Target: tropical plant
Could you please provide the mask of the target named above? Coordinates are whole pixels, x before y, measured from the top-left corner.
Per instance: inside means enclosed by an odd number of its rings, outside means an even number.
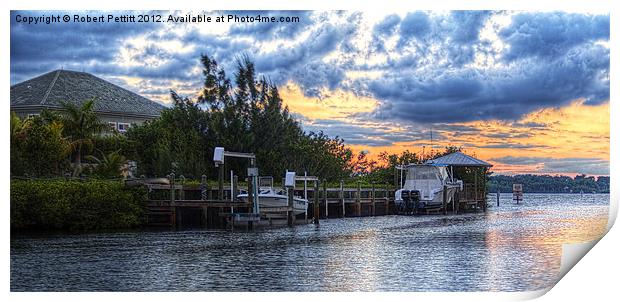
[[[64,162],[67,157],[69,149],[69,145],[62,135],[63,125],[59,122],[46,123],[41,117],[32,117],[22,120],[13,113],[11,113],[11,175],[47,176],[60,174],[63,169]]]
[[[82,170],[82,155],[83,151],[92,152],[93,139],[96,135],[108,129],[108,126],[100,121],[94,110],[95,99],[85,100],[80,106],[67,102],[61,102],[61,107],[64,113],[60,115],[60,119],[63,125],[63,133],[68,140],[76,162],[76,168],[73,175],[79,175]]]
[[[89,154],[86,158],[90,161],[94,163],[95,166],[92,170],[93,175],[102,178],[116,178],[122,175],[124,171],[124,167],[127,162],[126,158],[120,154],[120,150],[118,150],[105,155],[103,152],[99,152],[100,156],[99,158]]]

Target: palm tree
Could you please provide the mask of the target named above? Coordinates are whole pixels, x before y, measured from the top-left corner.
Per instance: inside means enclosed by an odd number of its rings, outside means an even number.
[[[127,162],[126,158],[118,153],[121,151],[119,150],[107,154],[107,155],[100,151],[100,158],[90,155],[86,158],[97,164],[97,165],[93,172],[97,175],[106,178],[113,178],[117,177],[126,171],[124,171],[123,167]]]
[[[79,106],[68,102],[61,102],[61,107],[64,111],[60,118],[63,125],[63,130],[70,143],[71,149],[75,155],[75,159],[77,166],[74,175],[80,175],[82,168],[81,157],[83,148],[88,148],[88,150],[92,150],[94,136],[106,130],[108,126],[100,121],[93,109],[94,105],[95,99],[91,99],[84,102]]]

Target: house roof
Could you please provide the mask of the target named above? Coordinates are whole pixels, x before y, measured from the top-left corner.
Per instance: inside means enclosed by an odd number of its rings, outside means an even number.
[[[492,167],[492,165],[484,161],[475,158],[465,154],[461,152],[456,152],[434,159],[426,161],[427,164],[436,164],[443,165],[454,166],[483,167]]]
[[[125,114],[154,117],[159,116],[160,112],[166,107],[119,86],[88,73],[65,70],[56,70],[14,85],[10,89],[10,103],[12,108],[23,107],[48,107],[59,108],[62,100],[78,105],[87,100],[94,98],[96,99],[94,107],[95,111],[102,113]]]

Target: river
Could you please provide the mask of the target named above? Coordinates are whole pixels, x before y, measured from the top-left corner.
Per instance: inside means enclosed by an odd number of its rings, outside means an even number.
[[[308,225],[251,231],[227,231],[195,229],[175,231],[139,231],[79,234],[12,235],[10,246],[10,291],[520,291],[541,289],[554,284],[558,277],[563,243],[585,242],[599,238],[606,228],[609,205],[609,194],[525,194],[523,202],[515,205],[510,194],[502,194],[499,208],[495,204],[495,194],[489,194],[490,207],[487,212],[454,215],[402,216],[386,216],[321,220],[319,227]]]

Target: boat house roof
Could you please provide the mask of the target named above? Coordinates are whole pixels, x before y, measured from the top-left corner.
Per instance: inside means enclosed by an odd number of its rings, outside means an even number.
[[[475,158],[465,154],[461,152],[455,152],[435,159],[429,160],[424,163],[428,164],[443,165],[458,167],[492,167],[492,165],[484,161]]]
[[[87,100],[95,98],[94,110],[100,113],[123,114],[129,114],[138,116],[153,117],[159,116],[162,110],[167,107],[114,84],[88,73],[66,70],[56,70],[11,86],[10,91],[10,103],[11,109],[48,107],[46,108],[60,108],[60,102],[65,101],[78,105]]]

